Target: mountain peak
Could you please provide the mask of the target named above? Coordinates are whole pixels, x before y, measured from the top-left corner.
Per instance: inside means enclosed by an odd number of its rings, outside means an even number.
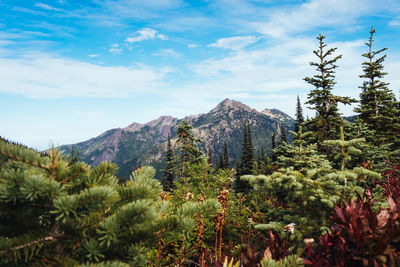
[[[253,109],[246,105],[238,101],[232,100],[228,98],[226,98],[226,99],[219,103],[212,111],[213,112],[220,110],[226,107],[229,107],[235,109],[243,109],[250,112],[251,111],[253,111]]]
[[[122,129],[129,132],[135,132],[140,130],[143,126],[143,124],[138,123],[134,122],[133,123]]]

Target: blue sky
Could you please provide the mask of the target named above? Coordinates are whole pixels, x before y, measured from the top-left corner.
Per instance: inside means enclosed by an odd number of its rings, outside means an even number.
[[[23,0],[0,0],[0,135],[39,149],[45,149],[51,144],[57,145],[78,142],[98,135],[111,128],[124,127],[133,122],[145,123],[162,115],[170,115],[181,118],[191,114],[206,113],[225,98],[235,99],[259,110],[276,107],[294,117],[296,94],[305,101],[310,88],[302,79],[315,73],[308,63],[315,59],[311,51],[317,47],[316,36],[321,33],[327,36],[326,41],[329,47],[338,47],[337,53],[344,56],[338,63],[335,94],[358,98],[362,58],[371,25],[377,28],[375,45],[377,49],[388,47],[385,70],[389,73],[384,81],[390,82],[390,87],[398,97],[400,85],[400,0],[312,0],[308,1],[238,0],[193,1],[175,0],[52,0],[29,1]],[[347,115],[352,114],[353,107],[342,107],[341,112]],[[303,105],[306,114],[314,114]]]

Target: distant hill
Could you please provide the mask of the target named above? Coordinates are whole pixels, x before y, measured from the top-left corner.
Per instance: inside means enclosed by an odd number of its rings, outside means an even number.
[[[124,128],[111,129],[96,137],[80,143],[69,145],[64,145],[59,148],[69,154],[73,146],[81,152],[81,159],[90,165],[96,165],[105,160],[116,163],[120,168],[118,176],[124,178],[129,177],[133,168],[142,165],[152,165],[158,170],[158,177],[163,166],[163,155],[166,145],[168,134],[170,134],[173,142],[175,141],[177,127],[182,120],[188,120],[193,127],[194,135],[203,141],[201,148],[204,152],[211,147],[215,156],[222,152],[224,141],[227,142],[230,154],[232,167],[241,155],[242,131],[244,123],[248,122],[252,127],[254,144],[257,149],[263,146],[265,150],[269,150],[271,146],[271,137],[273,133],[280,134],[279,125],[285,122],[286,129],[291,131],[294,127],[294,120],[286,114],[276,109],[265,109],[260,112],[247,106],[241,102],[226,99],[206,114],[201,114],[180,119],[169,116],[164,116],[145,124],[133,123]]]

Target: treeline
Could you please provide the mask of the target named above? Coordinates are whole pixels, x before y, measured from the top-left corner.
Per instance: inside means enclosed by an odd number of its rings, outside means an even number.
[[[253,146],[251,121],[243,125],[242,157],[234,166],[229,160],[228,139],[222,151],[204,154],[199,149],[200,140],[194,136],[191,125],[184,120],[179,126],[175,140],[168,139],[164,157],[165,165],[161,182],[154,179],[154,169],[147,167],[137,168],[128,181],[118,181],[115,175],[117,167],[113,164],[105,162],[93,168],[77,160],[76,155],[64,156],[52,149],[46,156],[19,145],[0,139],[0,262],[8,266],[35,265],[74,266],[309,266],[398,266],[400,262],[400,115],[399,103],[384,81],[384,49],[375,50],[373,44],[375,31],[372,27],[364,56],[361,92],[354,122],[345,121],[339,112],[338,103],[351,104],[355,99],[334,95],[335,73],[340,56],[335,54],[337,49],[326,46],[324,36],[318,35],[318,46],[314,53],[317,60],[310,64],[316,68],[316,74],[304,79],[311,87],[306,104],[317,112],[314,118],[304,119],[300,98],[297,98],[295,131],[288,132],[294,137],[290,144],[283,124],[278,136],[272,135],[272,151],[267,151]]]

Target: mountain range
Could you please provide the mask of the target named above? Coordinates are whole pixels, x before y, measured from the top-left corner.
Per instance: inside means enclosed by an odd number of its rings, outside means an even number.
[[[286,131],[294,129],[294,119],[277,109],[265,109],[259,112],[240,102],[229,99],[225,99],[208,113],[191,116],[180,119],[169,116],[162,116],[145,124],[133,123],[124,128],[111,129],[96,137],[80,143],[60,146],[59,149],[65,153],[70,153],[73,147],[80,152],[80,159],[91,165],[96,165],[103,161],[110,161],[115,163],[120,167],[117,175],[121,178],[128,178],[133,168],[144,165],[150,165],[156,167],[158,178],[163,167],[163,157],[169,133],[173,144],[176,137],[176,130],[181,120],[187,120],[193,127],[193,134],[202,140],[201,149],[205,152],[210,148],[215,156],[222,152],[225,140],[227,142],[232,167],[240,157],[243,132],[243,126],[246,122],[251,125],[254,146],[257,150],[263,147],[265,151],[269,151],[271,144],[271,137],[273,133],[280,135],[280,125],[284,123]]]

